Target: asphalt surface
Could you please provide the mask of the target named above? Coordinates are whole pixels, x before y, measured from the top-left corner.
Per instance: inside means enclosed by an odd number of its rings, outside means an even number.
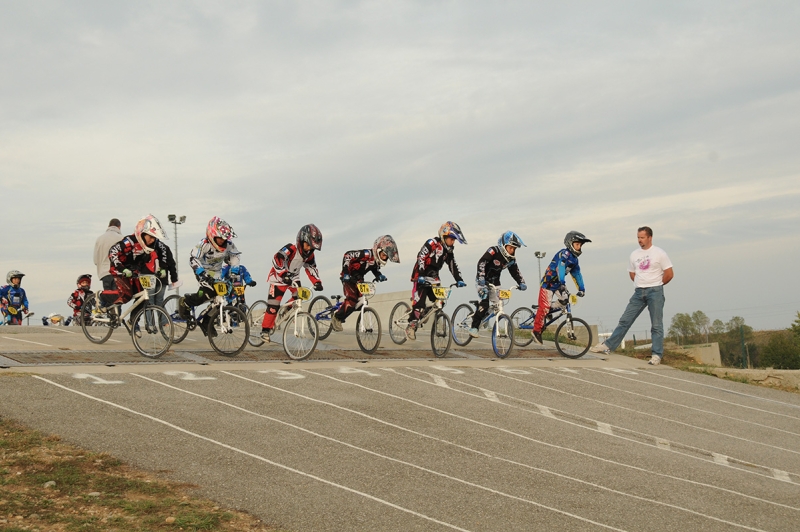
[[[503,361],[494,358],[488,345],[477,344],[443,359],[432,359],[422,341],[368,357],[355,350],[355,339],[343,335],[322,346],[310,361],[287,364],[278,345],[244,351],[245,358],[216,360],[197,337],[191,351],[173,350],[163,362],[126,360],[130,345],[99,348],[65,331],[10,334],[0,333],[0,363],[14,366],[0,374],[0,413],[92,450],[107,452],[133,464],[200,487],[202,494],[288,530],[471,530],[799,530],[800,514],[800,396],[679,371],[620,356],[566,360],[547,349],[519,351]]]

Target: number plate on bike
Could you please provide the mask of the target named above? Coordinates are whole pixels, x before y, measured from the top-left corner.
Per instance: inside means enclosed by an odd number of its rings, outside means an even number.
[[[226,282],[215,282],[214,285],[215,292],[220,296],[225,296],[228,292],[228,286]]]
[[[16,315],[18,312],[16,308],[14,307],[9,306],[8,308],[7,306],[7,311],[12,315]]]
[[[449,296],[450,290],[447,288],[439,286],[432,286],[432,290],[435,297],[440,300],[446,300]]]
[[[234,293],[239,296],[240,296],[244,295],[245,291],[245,287],[243,286],[235,286],[234,289]]]
[[[578,298],[575,294],[571,294],[569,299],[571,304],[573,305],[577,304],[578,300]]]
[[[309,288],[303,287],[298,287],[297,290],[297,297],[302,300],[305,301],[310,299],[311,297],[311,291]]]
[[[511,298],[511,290],[499,290],[498,292],[498,296],[500,299],[507,300]]]
[[[374,294],[374,288],[371,284],[367,283],[358,283],[358,289],[361,294],[366,295],[370,295]]]
[[[139,281],[142,287],[147,290],[154,288],[156,283],[155,276],[151,275],[144,275],[139,277]]]

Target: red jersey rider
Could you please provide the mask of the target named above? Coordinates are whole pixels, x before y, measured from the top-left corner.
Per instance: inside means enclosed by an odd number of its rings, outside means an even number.
[[[390,235],[385,235],[378,238],[374,243],[372,249],[355,250],[344,253],[342,271],[340,276],[343,286],[344,300],[340,308],[332,315],[331,326],[334,331],[343,331],[342,325],[350,314],[355,310],[361,295],[358,289],[358,283],[363,282],[366,272],[374,273],[376,283],[388,280],[379,270],[389,261],[399,263],[399,256],[396,243]]]
[[[454,257],[453,250],[454,243],[457,241],[462,244],[468,244],[457,223],[448,221],[440,227],[438,237],[430,239],[423,245],[417,257],[411,279],[413,283],[412,290],[412,315],[406,330],[406,334],[409,340],[415,340],[418,323],[426,306],[426,300],[436,301],[430,286],[439,283],[439,272],[446,263],[451,273],[457,282],[458,287],[467,286],[462,278]]]
[[[319,291],[323,289],[316,265],[314,253],[322,248],[322,234],[316,225],[309,224],[302,227],[297,235],[296,244],[287,244],[276,253],[273,259],[273,265],[267,280],[270,284],[267,305],[267,309],[262,322],[261,338],[266,342],[270,342],[270,334],[274,328],[283,295],[288,290],[294,295],[297,289],[291,286],[295,281],[299,284],[300,269],[305,268],[308,277],[314,286],[314,290]]]
[[[92,290],[90,289],[92,274],[85,274],[78,277],[77,282],[77,288],[71,295],[67,301],[68,306],[73,309],[73,320],[77,320],[77,323],[80,324],[80,312],[87,297],[93,294]]]

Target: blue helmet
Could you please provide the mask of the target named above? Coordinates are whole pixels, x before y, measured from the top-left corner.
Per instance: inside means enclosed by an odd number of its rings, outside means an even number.
[[[526,246],[520,237],[515,232],[511,231],[505,231],[498,240],[498,246],[501,252],[506,258],[510,260],[514,255],[509,254],[505,248],[506,245],[510,245],[516,248],[522,247],[526,247]]]

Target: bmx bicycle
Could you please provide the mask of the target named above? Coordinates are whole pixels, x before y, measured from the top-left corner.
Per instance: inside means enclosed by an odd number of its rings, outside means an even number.
[[[356,284],[361,295],[355,307],[359,312],[355,329],[357,342],[361,350],[367,354],[374,354],[379,346],[381,340],[382,328],[378,313],[368,305],[368,301],[376,294],[375,282],[363,282]],[[321,294],[312,300],[309,308],[309,312],[317,322],[320,333],[319,339],[324,340],[332,333],[331,320],[332,314],[342,307],[341,295],[330,296],[337,302],[333,305],[331,300]]]
[[[315,351],[319,338],[319,331],[317,322],[312,315],[302,310],[303,302],[311,298],[311,289],[300,286],[295,281],[288,290],[292,293],[292,299],[280,307],[276,319],[273,333],[283,329],[282,337],[284,353],[291,359],[296,361],[305,360]],[[250,344],[257,347],[265,343],[259,334],[263,320],[268,308],[266,300],[258,300],[251,305],[247,315],[247,319],[251,332],[248,338]]]
[[[479,331],[491,328],[492,347],[496,356],[502,359],[507,357],[511,352],[514,346],[515,328],[511,319],[504,311],[504,306],[511,298],[511,292],[514,288],[506,290],[488,283],[489,295],[489,311],[478,327]],[[461,347],[465,346],[474,338],[469,334],[469,330],[472,326],[472,321],[479,300],[473,300],[466,304],[459,305],[452,314],[452,334],[454,342]]]
[[[435,299],[433,303],[425,306],[417,323],[418,330],[422,328],[427,322],[431,320],[431,346],[434,356],[438,358],[445,357],[451,345],[450,319],[442,309],[456,284],[452,284],[448,287],[441,286],[438,282],[426,285],[432,292]],[[389,331],[390,337],[394,343],[401,345],[407,340],[406,331],[412,311],[411,305],[402,301],[395,305],[391,312],[389,322]]]
[[[583,319],[572,317],[572,306],[577,304],[578,298],[567,293],[567,298],[561,297],[550,309],[545,318],[543,329],[543,338],[547,340],[553,340],[557,350],[562,356],[573,359],[579,358],[587,352],[592,344],[592,331],[588,324]],[[522,307],[515,310],[511,316],[511,321],[517,332],[513,342],[518,346],[523,347],[529,345],[533,340],[533,329],[535,314],[539,306],[535,304],[530,307]],[[547,329],[558,321],[562,321],[556,328],[554,334]]]

